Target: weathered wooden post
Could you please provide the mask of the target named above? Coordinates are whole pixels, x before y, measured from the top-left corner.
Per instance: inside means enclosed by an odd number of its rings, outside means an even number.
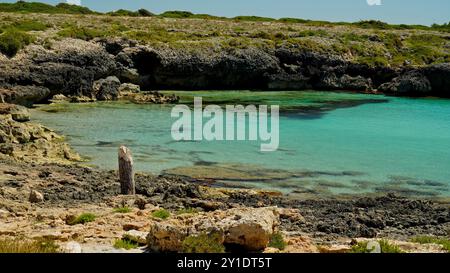
[[[133,167],[133,161],[132,157],[131,152],[126,146],[120,146],[118,155],[119,167],[119,174],[121,189],[121,194],[128,195],[135,195],[135,185]]]

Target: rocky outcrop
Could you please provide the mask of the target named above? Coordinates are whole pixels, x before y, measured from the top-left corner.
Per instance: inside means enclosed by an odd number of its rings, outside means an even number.
[[[36,45],[30,46],[24,51],[14,58],[0,60],[0,85],[3,89],[0,93],[4,94],[4,101],[13,103],[27,104],[44,101],[59,93],[66,95],[82,95],[91,96],[93,89],[93,85],[94,81],[116,74],[116,63],[111,55],[107,53],[103,47],[98,44],[75,39],[66,39],[61,41],[56,41],[53,46],[53,50],[48,50]]]
[[[379,87],[379,90],[385,93],[400,96],[404,95],[425,96],[431,94],[432,89],[431,84],[427,77],[421,73],[417,71],[412,71],[395,78],[391,82],[383,84]]]
[[[74,152],[70,148],[67,143],[62,142],[63,138],[47,128],[29,121],[30,117],[28,110],[21,106],[6,104],[0,104],[0,157],[6,157],[27,162],[38,163],[57,162],[62,163],[66,163],[80,160],[80,157]]]
[[[88,42],[74,39],[65,39],[56,42],[50,51],[34,44],[12,59],[2,58],[0,62],[0,94],[3,101],[22,104],[45,101],[57,94],[79,97],[83,96],[103,100],[117,99],[120,83],[139,85],[142,90],[180,89],[185,90],[225,89],[298,90],[312,89],[321,90],[346,90],[364,92],[380,90],[393,95],[450,97],[449,89],[450,63],[418,68],[407,66],[398,68],[384,67],[375,67],[350,62],[339,56],[283,46],[275,49],[229,47],[218,51],[213,49],[154,48],[141,45],[134,41],[121,39],[99,39]]]
[[[117,77],[113,76],[111,76],[104,79],[99,80],[93,83],[93,93],[96,99],[100,101],[114,100],[118,100],[117,99],[119,95],[119,89],[121,85],[120,81]]]
[[[127,97],[131,102],[138,104],[165,104],[176,103],[179,101],[179,97],[175,95],[164,95],[158,92],[142,92],[140,93],[136,93],[128,94]]]
[[[161,252],[179,252],[183,250],[183,241],[189,236],[197,236],[200,234],[215,234],[228,249],[235,250],[258,251],[266,248],[272,235],[276,231],[279,220],[279,214],[275,208],[239,208],[196,215],[187,217],[183,216],[161,222],[156,222],[151,225],[147,240],[148,247],[154,251]]]

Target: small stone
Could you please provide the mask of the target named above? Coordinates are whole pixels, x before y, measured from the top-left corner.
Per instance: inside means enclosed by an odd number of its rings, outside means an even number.
[[[128,223],[123,225],[123,230],[125,231],[136,230],[140,230],[147,226],[146,224],[142,223]]]
[[[135,242],[142,245],[145,245],[146,243],[147,232],[144,232],[136,230],[130,230],[125,233],[122,238],[130,241]]]
[[[141,90],[139,85],[137,85],[129,83],[124,83],[120,85],[119,90],[120,93],[129,93],[127,92],[134,93],[139,93]]]
[[[82,253],[82,249],[80,244],[76,242],[72,241],[70,242],[69,242],[65,245],[63,253]]]
[[[380,244],[376,241],[370,241],[369,243],[368,241],[367,247],[366,249],[372,253],[381,253],[381,248]]]
[[[58,95],[54,95],[50,101],[54,103],[65,102],[66,102],[70,100],[69,98],[62,94],[56,94]]]
[[[0,219],[4,219],[8,217],[9,216],[9,212],[5,210],[1,210],[0,208]]]
[[[30,192],[29,201],[32,203],[39,203],[44,201],[44,197],[42,193],[41,193],[37,191],[33,190]]]

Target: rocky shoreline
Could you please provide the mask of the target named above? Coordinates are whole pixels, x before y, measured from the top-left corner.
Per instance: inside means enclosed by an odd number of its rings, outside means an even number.
[[[162,89],[183,90],[245,89],[260,90],[346,90],[367,93],[381,93],[399,96],[425,96],[450,97],[446,90],[450,90],[450,65],[446,63],[419,67],[375,67],[349,62],[332,55],[281,47],[273,51],[266,51],[257,48],[239,49],[211,54],[207,52],[192,52],[182,49],[162,49],[139,44],[135,41],[124,39],[98,39],[90,41],[71,39],[63,39],[54,43],[52,49],[32,44],[13,58],[0,57],[0,93],[3,101],[11,103],[27,105],[38,102],[46,102],[56,95],[61,93],[66,96],[86,97],[101,100],[114,100],[118,98],[120,83],[137,85],[146,90],[158,90]]]
[[[132,237],[134,242],[149,247],[132,251],[152,251],[175,252],[184,250],[186,240],[192,236],[200,238],[206,233],[216,243],[230,251],[287,252],[349,252],[356,243],[370,240],[389,239],[407,252],[446,252],[442,245],[422,245],[408,242],[412,237],[421,235],[443,237],[450,236],[450,204],[433,200],[415,200],[391,194],[370,197],[324,198],[298,199],[271,191],[225,188],[182,176],[141,174],[136,174],[137,196],[120,196],[116,171],[107,171],[84,166],[81,158],[64,142],[64,138],[44,126],[31,122],[27,109],[18,105],[31,106],[35,103],[86,102],[126,99],[136,103],[173,103],[178,101],[177,96],[167,96],[151,90],[171,89],[176,90],[209,90],[214,89],[233,90],[339,90],[400,96],[423,96],[450,97],[450,63],[421,66],[404,65],[399,67],[385,65],[372,66],[348,60],[341,56],[284,45],[269,48],[234,45],[226,50],[178,47],[156,47],[125,38],[94,38],[86,40],[67,38],[57,38],[48,47],[38,43],[29,45],[13,57],[0,56],[0,238],[48,239],[57,242],[67,252],[116,252],[113,241]],[[286,246],[275,250],[268,242],[277,234],[283,234]],[[89,212],[90,222],[73,224],[77,217]]]
[[[412,251],[425,252],[439,252],[440,247],[407,243],[412,237],[422,235],[444,237],[450,233],[450,204],[428,200],[414,200],[391,194],[374,197],[296,199],[271,191],[215,187],[200,181],[174,175],[155,176],[142,173],[136,174],[137,196],[119,196],[120,188],[116,171],[108,171],[80,165],[79,159],[57,135],[46,128],[28,121],[27,113],[22,107],[2,104],[1,129],[21,128],[20,134],[14,132],[2,141],[2,146],[13,145],[9,153],[0,152],[0,236],[14,238],[20,237],[34,239],[39,238],[52,239],[64,246],[80,244],[86,252],[107,251],[117,251],[112,246],[113,242],[129,233],[138,234],[152,251],[181,251],[183,240],[192,235],[206,232],[218,234],[219,241],[230,249],[252,251],[280,251],[267,247],[271,234],[281,231],[288,245],[284,252],[331,252],[350,251],[355,239],[359,240],[390,239]],[[66,220],[84,212],[91,212],[97,214],[97,221],[83,225],[70,226]],[[166,220],[155,218],[152,213],[163,209],[172,215]],[[117,207],[129,207],[130,211],[123,214],[113,212]],[[31,136],[24,142],[19,137],[27,134]]]

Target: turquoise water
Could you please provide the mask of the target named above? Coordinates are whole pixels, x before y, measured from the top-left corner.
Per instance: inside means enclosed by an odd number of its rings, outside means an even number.
[[[280,104],[280,147],[278,151],[269,153],[260,152],[260,142],[194,141],[176,142],[171,139],[171,125],[176,120],[170,117],[171,105],[136,105],[122,102],[112,103],[75,104],[61,106],[46,106],[34,111],[34,119],[67,136],[69,143],[81,154],[91,158],[91,163],[103,168],[117,169],[117,147],[122,144],[129,146],[133,151],[136,168],[141,171],[180,174],[226,183],[241,187],[253,187],[275,189],[294,194],[332,194],[384,192],[397,192],[405,195],[434,197],[450,195],[450,100],[438,99],[419,99],[397,98],[369,95],[323,92],[189,92],[181,93],[183,103],[192,102],[192,96],[203,96],[205,103]]]

